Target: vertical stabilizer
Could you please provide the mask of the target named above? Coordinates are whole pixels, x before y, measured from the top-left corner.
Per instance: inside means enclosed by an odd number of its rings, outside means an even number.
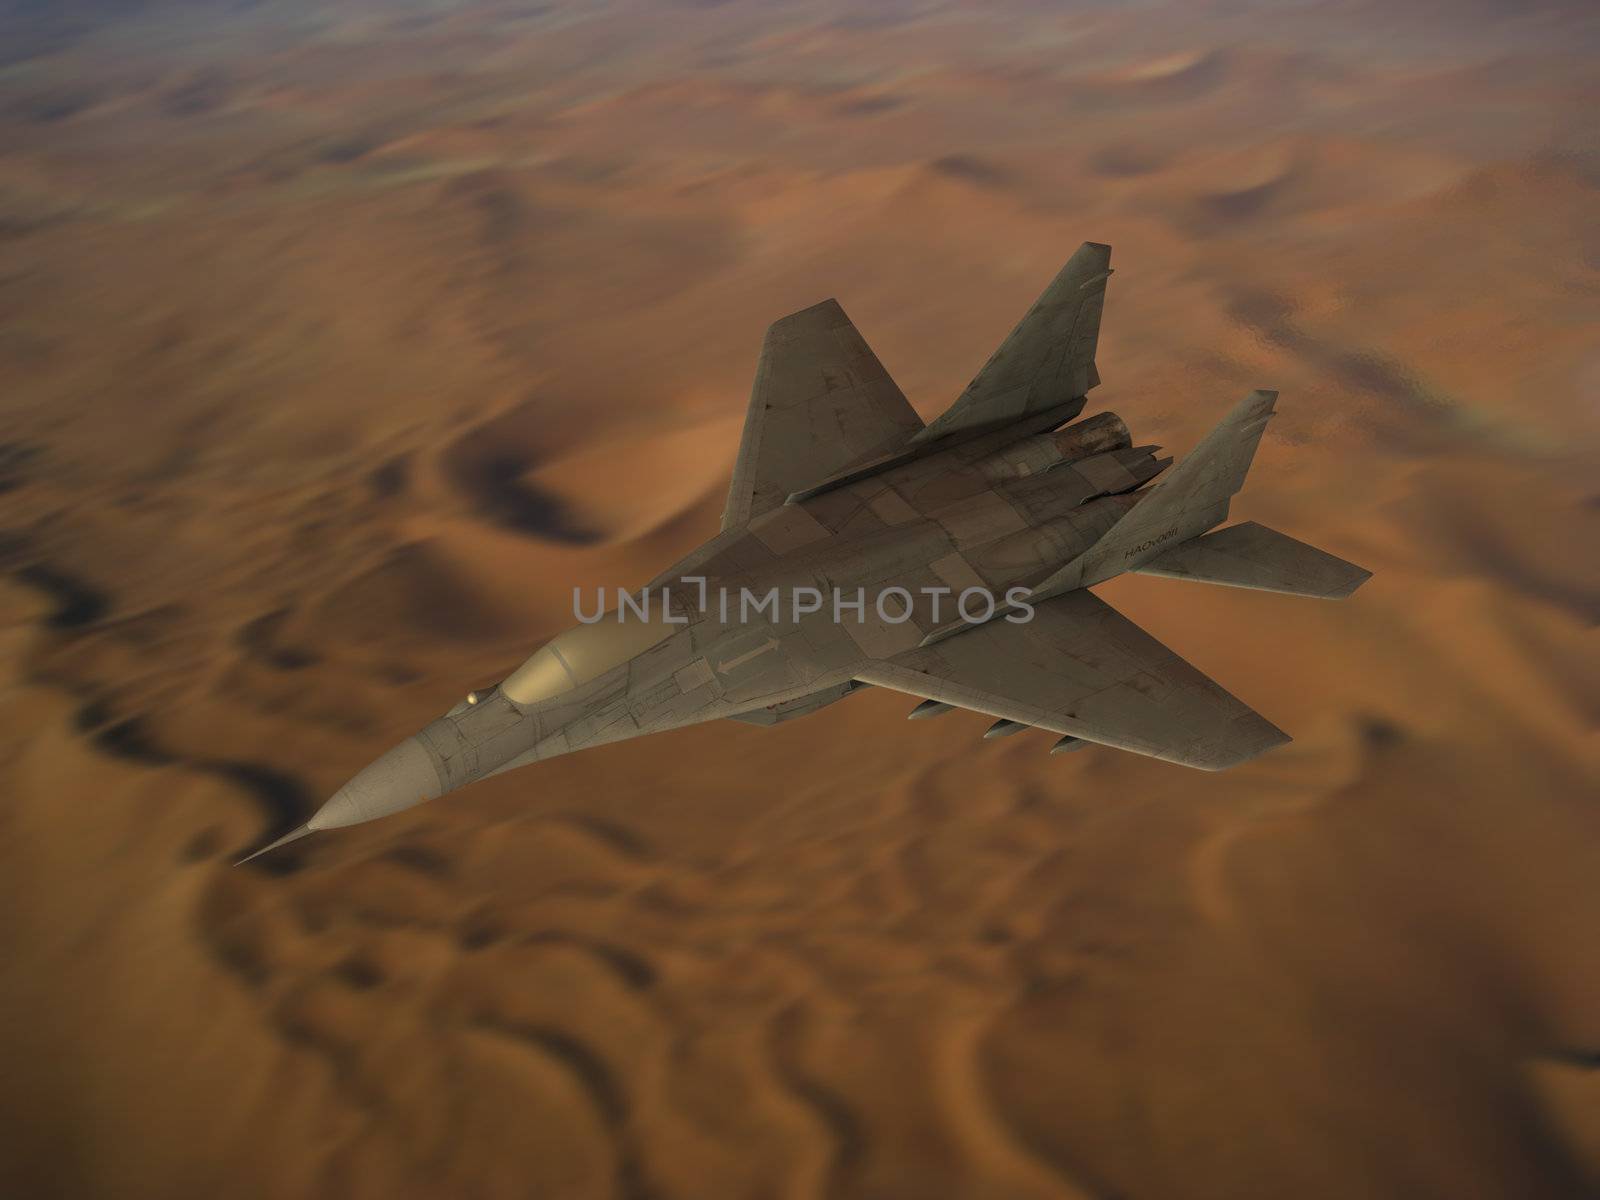
[[[952,406],[913,439],[918,442],[973,433],[1003,425],[1082,397],[1099,382],[1095,357],[1107,280],[1110,274],[1110,245],[1083,243]]]

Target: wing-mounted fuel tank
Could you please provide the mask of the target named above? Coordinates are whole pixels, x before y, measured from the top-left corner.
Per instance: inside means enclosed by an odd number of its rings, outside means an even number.
[[[757,725],[768,726],[811,714],[868,685],[852,680],[785,702],[733,715],[730,719]]]

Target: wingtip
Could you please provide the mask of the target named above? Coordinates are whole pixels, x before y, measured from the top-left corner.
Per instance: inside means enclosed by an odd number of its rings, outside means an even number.
[[[1353,569],[1346,581],[1342,582],[1338,588],[1329,593],[1329,598],[1341,600],[1347,598],[1372,578],[1372,572],[1363,568],[1355,567],[1351,564]]]
[[[304,837],[313,832],[309,824],[304,824],[235,862],[234,866],[241,866],[275,849]]]
[[[1250,761],[1291,742],[1293,737],[1253,711],[1247,709],[1226,726],[1225,736],[1214,743],[1209,754],[1203,753],[1181,761],[1188,765],[1212,772],[1226,771]]]

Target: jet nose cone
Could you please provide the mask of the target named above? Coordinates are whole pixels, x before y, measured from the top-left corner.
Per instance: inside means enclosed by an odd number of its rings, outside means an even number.
[[[444,790],[430,754],[418,738],[412,736],[384,754],[346,783],[307,823],[308,830],[321,830],[349,826],[398,812],[442,794]]]
[[[265,846],[236,861],[235,866],[241,866],[269,852],[289,843],[301,839],[313,831],[309,826],[303,824],[288,833]]]

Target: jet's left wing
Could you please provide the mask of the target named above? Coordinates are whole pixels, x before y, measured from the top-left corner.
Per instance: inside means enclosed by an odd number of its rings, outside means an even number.
[[[722,526],[724,530],[743,526],[753,517],[783,504],[790,495],[855,463],[902,448],[924,425],[838,303],[830,299],[777,321],[768,329],[760,358]]]
[[[864,666],[855,676],[861,681],[1200,769],[1221,771],[1288,741],[1289,737],[1087,590],[1075,590],[1036,604],[1032,621],[1014,624],[1000,617],[968,631]]]

